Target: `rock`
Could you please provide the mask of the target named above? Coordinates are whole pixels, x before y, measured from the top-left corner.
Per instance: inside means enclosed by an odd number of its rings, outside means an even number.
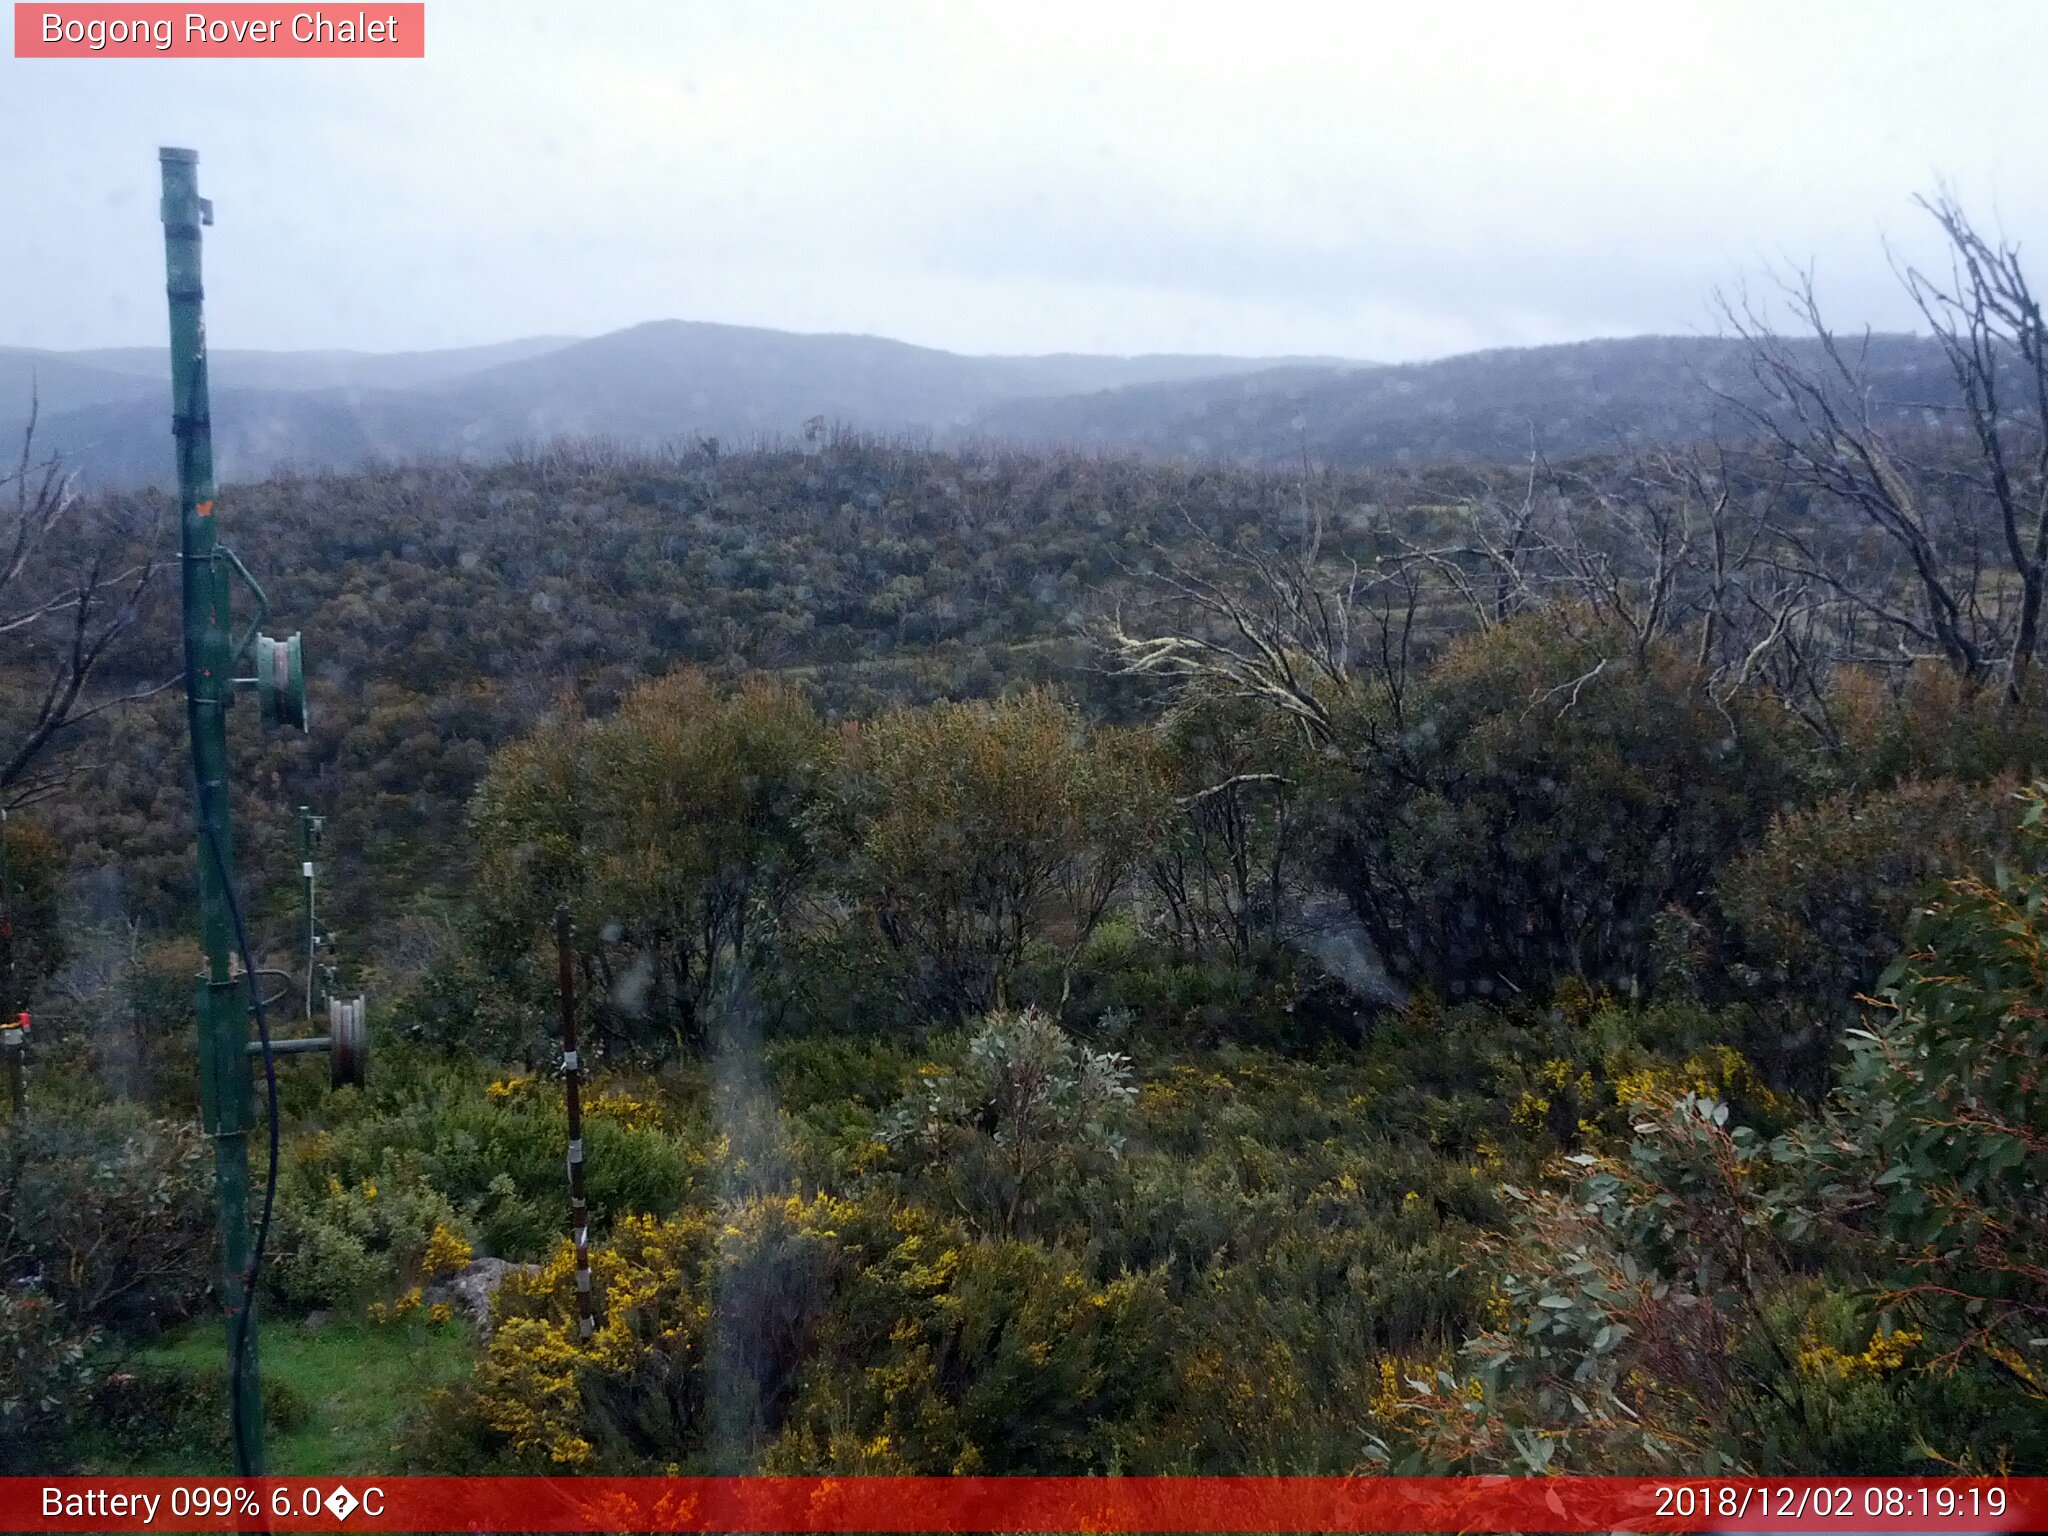
[[[501,1259],[487,1256],[478,1258],[457,1273],[426,1288],[421,1299],[428,1305],[447,1303],[467,1317],[481,1336],[489,1337],[492,1298],[509,1273],[537,1273],[541,1267],[536,1264],[517,1264]]]

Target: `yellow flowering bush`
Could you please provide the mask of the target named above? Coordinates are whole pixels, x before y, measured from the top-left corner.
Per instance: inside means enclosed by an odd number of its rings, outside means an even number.
[[[289,1305],[326,1306],[348,1302],[397,1283],[433,1279],[470,1261],[467,1242],[461,1235],[462,1221],[449,1202],[420,1175],[399,1169],[383,1178],[367,1177],[349,1181],[332,1172],[321,1173],[317,1165],[300,1167],[282,1184],[266,1277],[272,1289]]]
[[[456,1273],[468,1266],[474,1258],[474,1250],[467,1239],[445,1223],[437,1223],[427,1242],[419,1263],[421,1278],[431,1281]]]
[[[562,1242],[536,1272],[509,1275],[495,1301],[498,1323],[477,1378],[478,1415],[521,1460],[579,1466],[601,1455],[619,1461],[668,1456],[697,1445],[705,1432],[715,1304],[730,1369],[719,1384],[738,1395],[738,1421],[778,1422],[786,1413],[818,1319],[824,1314],[843,1263],[842,1228],[859,1215],[849,1202],[822,1196],[748,1199],[719,1212],[696,1210],[666,1219],[626,1216],[590,1255],[597,1326],[588,1342],[579,1341],[573,1246]]]
[[[616,1121],[630,1130],[658,1129],[663,1125],[664,1117],[659,1103],[638,1097],[624,1090],[608,1089],[589,1097],[583,1105],[584,1116]]]
[[[1848,1353],[1835,1347],[1809,1328],[1801,1337],[1796,1359],[1799,1372],[1807,1377],[1838,1381],[1879,1378],[1905,1367],[1924,1339],[1922,1332],[1913,1329],[1879,1330],[1859,1353]]]
[[[584,1358],[564,1330],[542,1318],[524,1317],[502,1321],[476,1371],[476,1404],[481,1421],[503,1438],[519,1458],[560,1467],[581,1467],[594,1460],[594,1447],[581,1431],[582,1404],[577,1377]]]

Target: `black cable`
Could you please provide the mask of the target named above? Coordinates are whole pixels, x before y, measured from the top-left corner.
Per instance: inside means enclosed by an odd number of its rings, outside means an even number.
[[[237,1318],[230,1359],[230,1415],[237,1476],[254,1476],[251,1451],[245,1440],[239,1407],[243,1383],[245,1350],[261,1267],[264,1259],[278,1179],[280,1147],[278,1092],[274,1053],[245,924],[224,854],[212,824],[202,816],[201,823],[226,899],[256,1020],[265,1074],[268,1133],[268,1161],[262,1206],[250,1260],[244,1274],[242,1305]]]

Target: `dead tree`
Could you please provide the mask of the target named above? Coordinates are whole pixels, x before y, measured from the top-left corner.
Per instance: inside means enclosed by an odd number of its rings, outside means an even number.
[[[2044,578],[2048,578],[2048,325],[2021,266],[2017,247],[2000,238],[1995,245],[1974,228],[1953,196],[1945,192],[1920,203],[1937,221],[1950,245],[1951,278],[1945,284],[1908,265],[1902,278],[1950,363],[1977,452],[1977,463],[1966,473],[1977,494],[1994,508],[2006,557],[2019,583],[2018,609],[2006,655],[2006,697],[2008,706],[2022,696],[2039,647]]]
[[[1249,543],[1227,548],[1188,520],[1195,548],[1209,570],[1154,548],[1151,569],[1131,572],[1146,590],[1135,606],[1119,603],[1097,636],[1117,675],[1158,678],[1177,688],[1196,686],[1219,697],[1249,699],[1277,708],[1297,724],[1311,747],[1332,748],[1340,736],[1332,711],[1334,698],[1350,685],[1364,595],[1387,584],[1388,574],[1369,572],[1355,560],[1325,561],[1323,515],[1310,511],[1302,541],[1295,549],[1259,547]],[[1383,611],[1376,636],[1381,647],[1406,645],[1415,612],[1411,601],[1401,633]]]
[[[136,621],[158,565],[148,529],[123,528],[102,511],[89,520],[70,476],[55,456],[35,456],[36,407],[33,401],[19,456],[10,473],[0,476],[0,684],[11,699],[0,733],[0,803],[13,808],[49,792],[62,780],[55,762],[67,734],[103,711],[168,687],[164,681],[101,694],[93,684],[115,644]]]
[[[1853,659],[1896,666],[1936,659],[1973,683],[2002,682],[2008,707],[2023,695],[2040,647],[2041,607],[2048,580],[2048,331],[2013,244],[1981,235],[1946,192],[1923,202],[1950,247],[1951,271],[1945,280],[1900,264],[1900,278],[1944,353],[1955,385],[1955,403],[1941,412],[1964,429],[1915,432],[1899,404],[1881,397],[1872,383],[1868,337],[1847,342],[1826,323],[1810,272],[1782,285],[1794,318],[1812,345],[1792,343],[1749,304],[1722,302],[1723,315],[1748,346],[1758,398],[1721,397],[1755,429],[1807,503],[1801,518],[1778,523],[1779,562],[1862,622]],[[1877,536],[1875,553],[1829,521],[1839,511]]]

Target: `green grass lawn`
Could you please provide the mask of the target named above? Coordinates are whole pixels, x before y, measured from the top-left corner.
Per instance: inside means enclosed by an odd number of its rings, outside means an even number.
[[[263,1328],[260,1352],[267,1404],[266,1471],[272,1475],[337,1476],[391,1471],[398,1460],[393,1446],[431,1392],[466,1378],[475,1357],[475,1338],[466,1324],[332,1322],[313,1330],[296,1321],[271,1321]],[[227,1471],[224,1327],[211,1320],[182,1329],[124,1361],[123,1368],[148,1384],[131,1419],[116,1419],[99,1429],[82,1468],[107,1474],[172,1475]]]

